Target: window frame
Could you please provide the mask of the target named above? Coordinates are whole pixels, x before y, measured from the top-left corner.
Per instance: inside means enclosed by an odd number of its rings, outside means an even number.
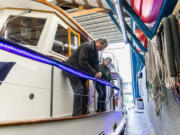
[[[29,13],[27,14],[21,15],[21,17],[29,17],[36,18],[45,19],[45,23],[43,27],[42,31],[36,46],[33,46],[29,44],[23,45],[25,44],[21,44],[21,45],[32,49],[36,49],[34,50],[38,49],[43,36],[45,30],[47,26],[47,21],[48,23],[49,16],[48,14],[40,13],[41,15],[36,14],[38,13]],[[2,24],[6,23],[7,19],[11,16],[16,16],[24,10],[18,10],[15,12],[11,12],[11,9],[7,9],[9,10],[5,10],[1,15],[3,15],[0,17],[4,17],[3,20],[3,22],[1,22]],[[0,30],[2,28],[1,26]]]
[[[81,43],[80,42],[80,34],[73,29],[69,27],[68,28],[68,46],[69,58],[71,55],[71,45],[72,47],[71,42],[71,33],[75,34],[78,38],[78,45],[79,47]]]
[[[59,23],[58,23],[56,28],[56,32],[59,25],[62,27],[67,30],[68,42],[67,44],[68,46],[68,57],[58,53],[52,50],[53,46],[53,44],[55,40],[56,33],[55,33],[53,41],[51,48],[49,52],[53,54],[58,56],[59,57],[66,59],[71,56],[71,45],[72,47],[71,42],[71,33],[75,34],[78,38],[78,43],[77,43],[79,47],[80,43],[80,36],[81,38],[80,34],[70,27],[67,27],[67,29],[64,27],[62,26],[64,25],[62,25]]]
[[[59,58],[57,59],[61,58],[60,59],[62,58],[62,60],[66,60],[69,56],[69,46],[67,42],[68,48],[68,57],[56,52],[52,50],[55,39],[57,30],[59,25],[64,28],[67,32],[67,37],[68,35],[68,26],[67,28],[63,26],[65,25],[60,25],[62,24],[58,21],[56,25],[56,30],[54,34],[52,44],[50,48],[49,53],[55,55],[55,57]],[[59,42],[58,40],[57,42]],[[62,43],[61,41],[60,43]]]

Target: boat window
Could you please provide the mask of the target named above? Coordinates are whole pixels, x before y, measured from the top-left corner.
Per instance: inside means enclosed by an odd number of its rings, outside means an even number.
[[[52,51],[56,52],[57,53],[65,56],[68,57],[68,31],[60,25],[59,24],[56,32],[55,39],[53,43]]]
[[[79,44],[80,46],[80,34],[71,28],[68,28],[70,40],[70,48],[71,46],[70,51],[70,56],[77,48]]]
[[[9,40],[20,43],[21,44],[26,45],[37,46],[38,42],[42,32],[44,26],[46,21],[46,19],[43,19],[31,17],[14,16],[10,16],[7,21],[6,24],[5,26],[4,24],[4,30],[2,32],[3,37]]]
[[[71,32],[71,45],[75,47],[78,46],[78,36]]]
[[[78,36],[71,32],[71,53],[73,53],[76,49],[78,45]]]

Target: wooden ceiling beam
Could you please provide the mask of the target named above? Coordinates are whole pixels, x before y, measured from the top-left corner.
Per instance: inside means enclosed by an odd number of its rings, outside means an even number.
[[[88,0],[83,0],[85,4],[86,5],[80,5],[75,2],[75,0],[72,0],[72,3],[65,2],[64,0],[56,0],[56,1],[58,4],[58,6],[62,6],[74,8],[79,8],[79,6],[83,6],[83,9],[87,9],[96,8],[91,6],[90,6],[87,1]]]
[[[78,8],[77,12],[78,10],[78,12],[83,10],[84,8],[85,7],[80,5]]]
[[[88,5],[87,0],[84,0],[85,3],[86,1],[86,5],[77,5],[79,4],[75,3],[75,0],[72,0],[72,3],[64,2],[64,0],[56,0],[58,4],[58,6],[63,6],[73,8],[78,8],[78,10],[79,11],[75,12],[69,14],[74,17],[88,14],[92,13],[97,12],[105,13],[112,12],[111,10],[102,8],[98,8],[89,6],[89,3]],[[97,0],[99,6],[101,7],[102,5],[101,0]],[[125,17],[129,17],[125,12],[124,16],[125,14]]]
[[[71,13],[69,14],[73,17],[75,17],[88,14],[97,12],[101,12],[106,13],[110,11],[102,8],[91,8],[93,9],[83,10],[76,12]]]
[[[73,2],[74,3],[69,3],[65,2],[62,0],[56,0],[56,1],[58,4],[58,6],[63,6],[73,8],[78,8],[79,6],[77,3]]]
[[[88,9],[90,6],[87,0],[83,0],[84,4],[85,4],[84,7]]]

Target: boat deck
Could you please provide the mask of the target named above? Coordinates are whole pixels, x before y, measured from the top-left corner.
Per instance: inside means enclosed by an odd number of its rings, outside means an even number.
[[[0,127],[5,126],[10,126],[19,125],[34,124],[42,123],[51,122],[62,121],[66,120],[79,119],[83,118],[96,116],[99,115],[106,113],[109,113],[113,111],[109,111],[107,112],[102,112],[96,113],[96,112],[89,114],[78,116],[68,116],[62,117],[52,118],[36,119],[26,120],[14,121],[10,121],[0,122]]]

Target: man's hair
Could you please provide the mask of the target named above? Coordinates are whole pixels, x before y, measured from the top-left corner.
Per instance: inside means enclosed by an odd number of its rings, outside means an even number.
[[[109,45],[108,44],[108,43],[106,39],[102,38],[99,39],[95,41],[98,42],[102,45],[105,46]]]
[[[106,57],[104,61],[106,61],[108,58],[111,64],[112,61],[112,58],[110,57]]]

